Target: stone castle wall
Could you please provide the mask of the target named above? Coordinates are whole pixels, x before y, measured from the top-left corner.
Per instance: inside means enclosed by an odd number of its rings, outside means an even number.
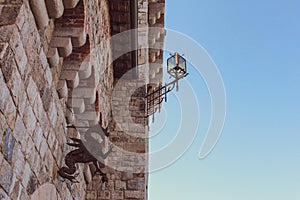
[[[111,53],[110,44],[106,40],[109,35],[109,15],[106,1],[66,1],[56,4],[48,4],[52,1],[18,0],[0,2],[0,91],[1,96],[0,105],[0,139],[1,143],[0,162],[0,199],[29,199],[33,197],[38,199],[39,188],[46,184],[46,189],[51,186],[51,191],[60,199],[85,199],[85,193],[87,181],[82,172],[77,179],[80,183],[74,184],[63,180],[57,173],[59,168],[64,166],[64,156],[72,149],[66,144],[68,136],[74,136],[72,132],[66,129],[66,125],[74,120],[74,111],[84,107],[85,110],[92,109],[96,100],[100,101],[104,118],[103,125],[108,126],[110,107],[110,99],[113,77],[110,57]],[[72,90],[89,88],[93,91],[85,97],[72,102]],[[87,69],[73,69],[71,65],[81,65],[87,63]],[[79,173],[87,168],[83,165],[79,165]],[[99,99],[94,99],[97,90],[101,94]],[[90,51],[91,47],[99,47],[94,51]],[[86,103],[89,98],[94,101]]]
[[[145,103],[143,98],[147,91],[146,85],[150,82],[160,83],[162,79],[161,67],[162,55],[160,50],[141,48],[150,45],[159,44],[158,49],[162,48],[164,31],[154,31],[143,30],[138,32],[138,69],[139,74],[133,80],[113,79],[118,72],[112,69],[121,67],[112,65],[113,54],[111,44],[108,40],[114,30],[122,31],[122,26],[117,24],[111,25],[111,21],[126,20],[119,12],[113,12],[109,0],[1,0],[0,5],[0,127],[0,199],[40,199],[45,196],[49,199],[147,199],[148,177],[147,171],[148,163],[147,153],[148,149],[148,122],[144,119]],[[77,164],[79,175],[76,184],[64,179],[58,175],[59,168],[66,165],[64,159],[67,153],[74,149],[66,144],[69,137],[80,137],[80,133],[66,128],[67,124],[92,126],[100,122],[100,112],[102,116],[101,126],[105,128],[109,126],[110,136],[104,140],[104,150],[110,142],[115,146],[110,155],[104,163],[108,166],[102,169],[107,172],[108,182],[103,184],[100,176],[94,174],[92,166],[87,164]],[[163,18],[164,0],[138,0],[138,28],[145,28],[154,26],[163,27]],[[122,11],[129,11],[129,1],[112,1],[116,9]]]
[[[47,43],[45,33],[52,28],[49,22],[49,27],[42,32],[38,29],[28,1],[1,1],[0,6],[1,13],[0,28],[0,92],[1,96],[0,105],[0,136],[1,146],[0,161],[1,165],[0,170],[0,199],[30,199],[31,195],[42,185],[46,183],[50,183],[55,186],[55,191],[60,199],[70,199],[75,198],[80,199],[84,194],[85,183],[70,185],[72,184],[63,181],[57,174],[58,168],[62,165],[64,152],[68,150],[65,144],[66,142],[67,131],[65,127],[66,122],[64,113],[65,107],[58,95],[53,75],[46,56]]]
[[[148,134],[147,127],[147,122],[144,117],[144,109],[145,81],[137,79],[135,80],[118,80],[115,86],[112,99],[112,118],[111,129],[109,139],[113,145],[113,150],[108,158],[106,163],[107,167],[108,181],[107,183],[101,183],[101,179],[97,176],[87,187],[87,199],[147,199],[148,183],[148,173],[147,175],[148,158],[147,154],[148,150],[148,142],[147,138]]]
[[[132,67],[130,62],[124,64],[123,60],[128,54],[121,56],[121,59],[114,63],[114,70],[120,71],[114,81],[114,87],[112,95],[112,117],[109,140],[113,143],[114,148],[106,163],[107,167],[108,183],[102,184],[98,176],[87,187],[87,195],[88,199],[137,199],[144,200],[148,199],[148,121],[145,117],[145,98],[148,83],[155,83],[155,87],[162,82],[162,56],[163,42],[165,33],[164,28],[164,1],[158,1],[138,0],[138,51],[137,76],[132,76],[134,69],[127,69]],[[126,47],[121,48],[122,42],[126,42],[130,41],[130,35],[121,35],[116,40],[115,51],[124,51],[126,54]],[[128,9],[129,1],[123,1],[122,5],[116,6],[117,1],[113,1],[113,5],[116,12],[120,15]],[[130,30],[127,23],[116,17],[112,29],[119,33],[116,24],[122,24],[122,31]],[[158,29],[148,30],[152,27],[158,27]],[[128,16],[125,12],[124,16]]]

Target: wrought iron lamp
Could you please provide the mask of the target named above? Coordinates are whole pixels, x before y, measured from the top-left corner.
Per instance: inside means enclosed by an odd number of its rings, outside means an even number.
[[[161,85],[153,90],[151,93],[147,93],[145,97],[147,103],[146,104],[146,118],[149,118],[152,114],[153,116],[153,122],[154,120],[154,113],[158,110],[160,111],[163,100],[167,101],[167,93],[171,92],[176,86],[176,91],[180,90],[179,89],[179,83],[178,85],[179,80],[187,76],[188,74],[187,72],[186,61],[183,57],[176,52],[176,53],[172,55],[168,58],[167,63],[167,72],[175,79],[169,83],[167,83],[163,86]]]

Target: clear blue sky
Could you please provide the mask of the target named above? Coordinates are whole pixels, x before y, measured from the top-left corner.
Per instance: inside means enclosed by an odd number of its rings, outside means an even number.
[[[191,37],[206,49],[216,64],[222,76],[226,90],[227,100],[227,114],[224,128],[220,140],[211,154],[203,160],[198,159],[199,149],[209,122],[210,114],[210,98],[202,78],[192,74],[187,79],[197,92],[201,114],[201,118],[198,135],[190,149],[175,163],[168,167],[150,175],[149,200],[278,200],[300,200],[300,0],[254,0],[250,1],[200,0],[166,0],[166,27],[183,33]],[[151,150],[159,149],[165,145],[174,137],[174,133],[178,128],[179,117],[176,117],[178,112],[176,99],[171,94],[168,103],[164,104],[168,119],[166,125],[162,128],[158,135],[151,140]]]

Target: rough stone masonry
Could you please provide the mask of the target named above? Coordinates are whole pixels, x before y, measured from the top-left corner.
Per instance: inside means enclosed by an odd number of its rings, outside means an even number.
[[[145,85],[150,82],[161,83],[162,77],[161,67],[164,30],[156,32],[145,30],[138,32],[138,44],[159,44],[158,49],[138,49],[137,56],[139,72],[134,83],[119,79],[121,74],[126,72],[130,63],[125,55],[119,61],[113,62],[113,55],[116,48],[108,39],[112,36],[131,28],[132,0],[0,0],[0,187],[0,199],[109,199],[147,199],[148,174],[147,176],[148,157],[144,154],[148,151],[148,140],[140,137],[128,136],[127,131],[147,135],[148,125],[144,119],[142,95],[132,96],[127,92],[136,87],[136,79],[139,84]],[[121,168],[104,167],[108,175],[108,183],[101,183],[101,176],[93,174],[93,168],[87,164],[77,164],[78,175],[76,184],[64,179],[58,175],[59,168],[63,166],[65,155],[73,149],[66,144],[70,137],[79,137],[80,133],[66,128],[66,124],[81,124],[91,126],[99,122],[101,113],[103,120],[101,124],[103,128],[109,128],[111,134],[103,144],[110,142],[127,151],[141,154],[145,156],[138,160],[134,157],[127,157],[114,151],[105,163],[110,163]],[[164,0],[136,0],[138,28],[151,27],[164,27]],[[124,99],[128,99],[133,120],[129,119],[121,114],[114,119],[112,107],[116,110],[122,110],[129,106],[124,104]],[[145,94],[146,90],[140,88],[139,94]],[[115,120],[121,121],[121,126],[116,126]],[[143,124],[142,128],[136,128],[135,124]],[[113,91],[117,83],[122,86]],[[76,91],[86,91],[77,95]],[[122,163],[118,163],[118,158],[122,158]],[[128,63],[125,67],[122,62]]]

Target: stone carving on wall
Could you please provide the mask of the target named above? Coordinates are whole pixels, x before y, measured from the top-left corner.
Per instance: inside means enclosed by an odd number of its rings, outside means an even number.
[[[58,172],[60,176],[64,178],[69,180],[74,183],[78,183],[77,179],[75,178],[79,175],[77,174],[79,173],[75,174],[76,170],[76,163],[93,163],[96,169],[96,174],[98,174],[102,176],[102,180],[103,182],[107,182],[107,178],[105,173],[103,173],[98,165],[98,161],[85,147],[83,143],[80,139],[74,138],[69,138],[74,142],[72,143],[66,143],[69,145],[75,147],[77,147],[77,149],[73,150],[66,155],[65,159],[65,163],[68,167],[61,167],[59,171]],[[103,159],[104,159],[108,156],[111,151],[111,147],[108,152],[104,153],[103,154]]]
[[[104,161],[112,150],[111,146],[108,151],[104,154],[102,147],[101,149],[101,144],[109,134],[108,128],[102,129],[104,133],[100,132],[102,120],[102,116],[100,113],[100,120],[98,124],[90,127],[78,126],[71,125],[66,128],[73,128],[77,131],[77,129],[82,129],[84,133],[83,136],[85,140],[83,141],[77,138],[68,138],[74,143],[68,143],[66,144],[73,147],[77,147],[77,149],[70,151],[65,157],[65,161],[66,167],[61,167],[58,172],[61,177],[69,180],[74,183],[77,183],[76,177],[80,174],[76,173],[76,163],[93,163],[95,170],[95,174],[99,174],[102,178],[102,182],[107,182],[108,180],[106,174],[101,171],[99,164],[99,160],[89,152],[89,150],[84,146],[88,144],[92,145],[95,144],[95,150],[101,158],[100,162],[104,163]],[[98,134],[101,138],[102,142],[98,143],[93,136],[93,134]]]

